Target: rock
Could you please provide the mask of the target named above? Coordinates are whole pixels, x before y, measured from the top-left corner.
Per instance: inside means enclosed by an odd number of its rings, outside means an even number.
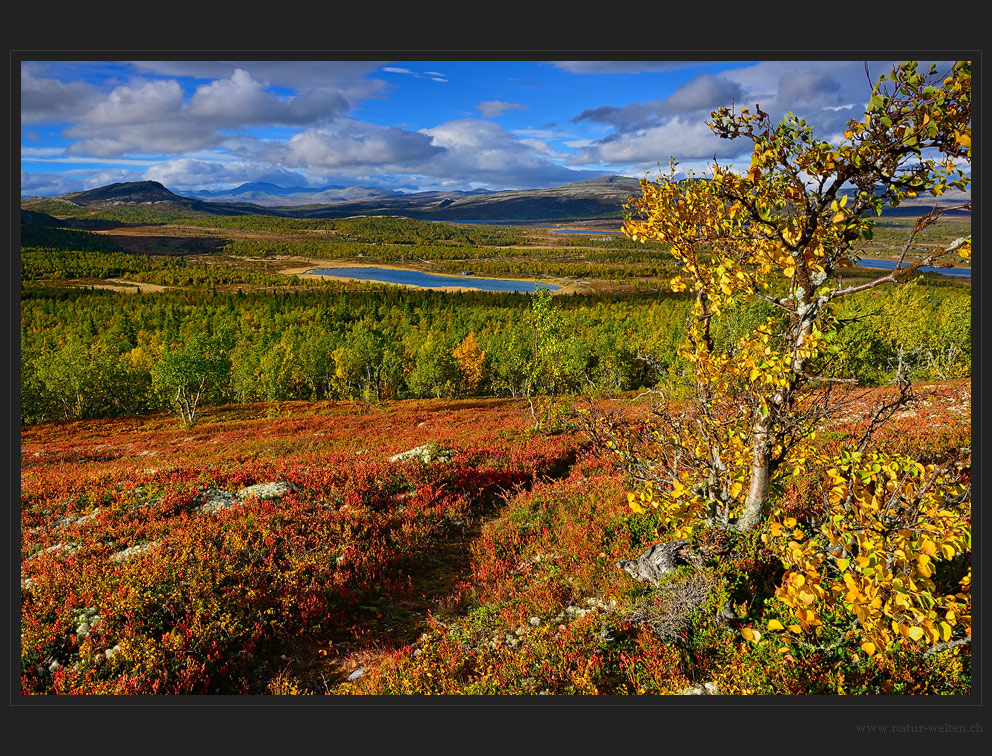
[[[97,611],[96,607],[86,607],[76,617],[77,624],[76,631],[77,638],[81,641],[87,636],[94,627],[98,626],[101,618]]]
[[[129,560],[159,544],[158,540],[146,543],[134,545],[111,555],[110,560],[117,562]]]
[[[417,459],[426,464],[450,461],[454,453],[452,450],[442,448],[435,443],[429,443],[392,456],[389,461],[393,463],[405,461],[412,459]]]
[[[237,502],[238,498],[235,494],[223,490],[210,488],[200,497],[201,504],[197,510],[201,514],[211,514],[227,508]]]
[[[246,487],[238,490],[236,496],[240,499],[244,499],[252,497],[267,500],[280,498],[295,490],[291,484],[285,481],[262,483]]]
[[[679,691],[674,695],[722,695],[714,682],[707,682],[700,685],[694,686],[690,686]]]
[[[634,560],[619,561],[617,567],[625,571],[636,580],[654,585],[665,574],[679,566],[690,564],[699,567],[703,566],[701,557],[693,551],[687,540],[682,540],[658,544],[651,547]]]
[[[84,524],[92,520],[98,516],[102,510],[99,506],[90,513],[90,514],[77,517],[67,517],[57,520],[54,526],[55,529],[59,529]]]
[[[349,681],[353,681],[359,678],[364,675],[365,671],[365,667],[363,666],[358,668],[349,675],[347,679]]]
[[[57,543],[50,546],[37,552],[30,557],[32,559],[45,554],[59,552],[63,552],[67,554],[73,553],[81,548],[81,545],[77,542],[73,542],[69,543]]]

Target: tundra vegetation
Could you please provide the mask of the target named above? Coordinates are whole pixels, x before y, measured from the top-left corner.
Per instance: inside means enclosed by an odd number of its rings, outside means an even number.
[[[754,143],[750,169],[675,181],[674,168],[629,201],[622,236],[562,238],[531,229],[428,223],[398,218],[296,219],[268,216],[217,217],[194,211],[123,205],[82,208],[59,200],[31,201],[22,219],[21,378],[21,686],[25,693],[366,693],[655,694],[966,693],[970,691],[970,281],[920,274],[916,268],[970,255],[970,221],[939,211],[892,219],[882,209],[969,184],[970,65],[939,73],[905,63],[875,85],[867,111],[836,147],[816,138],[797,117],[773,125],[762,111],[716,111],[710,125],[718,135]],[[564,295],[445,292],[299,278],[278,272],[326,260],[533,278],[566,286]],[[900,267],[882,274],[856,266],[860,255],[894,258]],[[166,288],[136,295],[139,284]]]

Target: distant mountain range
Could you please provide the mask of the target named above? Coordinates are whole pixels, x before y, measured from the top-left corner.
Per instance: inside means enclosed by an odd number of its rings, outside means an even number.
[[[285,187],[263,182],[246,183],[234,189],[216,192],[199,191],[178,195],[155,181],[121,183],[47,199],[66,201],[80,206],[119,205],[158,205],[222,215],[260,214],[304,218],[335,218],[359,215],[396,215],[425,220],[544,221],[571,221],[596,218],[621,219],[623,202],[640,193],[640,180],[621,176],[605,176],[545,189],[496,191],[396,193],[388,190],[359,187],[327,186],[321,188]],[[900,208],[886,210],[885,216],[918,216],[934,205],[933,197],[905,201]],[[970,201],[970,193],[953,191],[940,198],[937,204],[950,205]],[[47,200],[26,198],[21,205],[26,208]]]
[[[194,198],[212,202],[248,202],[269,207],[276,207],[329,204],[349,200],[365,200],[383,197],[399,196],[397,192],[383,189],[356,186],[350,187],[331,185],[319,188],[299,187],[286,187],[264,182],[253,182],[243,184],[233,189],[216,191],[187,191],[185,195]]]
[[[397,215],[426,220],[482,220],[551,221],[622,217],[622,202],[639,191],[639,180],[618,176],[607,176],[545,189],[498,191],[479,190],[469,191],[427,192],[404,194],[380,189],[329,186],[318,189],[286,187],[260,182],[245,184],[235,189],[218,192],[196,191],[180,195],[153,181],[120,183],[46,199],[25,198],[22,206],[29,208],[36,203],[60,199],[81,206],[109,205],[159,205],[223,215],[264,214],[305,218],[333,218],[360,215]]]

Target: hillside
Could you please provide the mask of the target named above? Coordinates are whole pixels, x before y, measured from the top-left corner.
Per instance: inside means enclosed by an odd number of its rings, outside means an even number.
[[[117,183],[81,192],[76,192],[49,198],[23,198],[21,204],[23,209],[39,209],[43,212],[70,211],[80,208],[95,211],[106,208],[134,207],[176,212],[201,212],[215,215],[280,214],[249,203],[210,203],[176,194],[158,182],[151,181]]]
[[[663,523],[631,514],[622,477],[575,430],[553,436],[531,435],[522,403],[513,400],[397,401],[364,415],[346,402],[287,403],[277,418],[265,418],[266,406],[214,407],[199,426],[185,431],[163,415],[40,425],[22,430],[22,688],[26,693],[565,694],[773,693],[968,693],[968,656],[916,657],[911,651],[861,664],[813,646],[789,642],[790,664],[782,664],[778,645],[748,643],[740,634],[777,616],[769,598],[775,579],[775,561],[743,549],[729,554],[727,568],[767,572],[768,586],[736,593],[731,619],[690,611],[669,628],[651,626],[649,602],[682,599],[634,581],[617,566],[659,539]],[[931,384],[926,400],[897,415],[881,438],[882,446],[949,463],[970,460],[970,383]],[[865,416],[853,405],[849,416],[831,425],[828,445],[861,432]],[[432,443],[413,460],[396,455]],[[862,408],[889,395],[882,388],[866,399]],[[783,495],[787,498],[806,484],[798,478]]]

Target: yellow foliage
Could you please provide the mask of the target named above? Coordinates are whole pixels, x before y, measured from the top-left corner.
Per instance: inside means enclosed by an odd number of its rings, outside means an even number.
[[[817,612],[844,610],[858,619],[865,654],[880,652],[905,638],[930,645],[971,634],[970,564],[955,594],[942,596],[933,580],[939,564],[971,550],[970,491],[957,484],[950,473],[905,457],[874,452],[836,457],[824,477],[821,489],[830,507],[820,526],[805,539],[797,539],[790,528],[796,519],[775,511],[761,540],[779,556],[787,570],[775,595],[792,610],[801,629],[808,633],[820,623]]]

